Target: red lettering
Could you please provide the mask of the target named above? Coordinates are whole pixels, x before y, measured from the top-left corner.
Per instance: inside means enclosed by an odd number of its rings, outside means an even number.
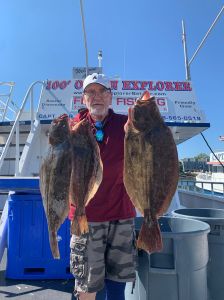
[[[183,90],[186,91],[192,91],[192,89],[190,83],[191,82],[183,82]]]
[[[83,98],[82,97],[78,97],[74,96],[73,99],[73,103],[76,104],[83,104]]]
[[[142,81],[141,84],[141,90],[145,90],[145,88],[148,84],[148,82],[146,81]]]
[[[122,89],[125,90],[131,89],[131,85],[130,87],[131,81],[122,81],[123,86]]]
[[[177,91],[181,91],[182,89],[182,82],[173,82],[175,86],[175,90]]]
[[[70,84],[71,80],[67,81],[64,80],[60,82],[58,81],[47,81],[47,84],[46,89],[53,89],[55,90],[59,88],[61,89],[65,89],[67,86],[68,85]]]
[[[170,91],[174,90],[173,89],[172,82],[168,82],[166,81],[164,82],[165,86],[165,90]]]
[[[118,84],[118,81],[117,80],[115,81],[111,81],[111,90],[117,90],[118,86],[117,88]]]
[[[124,104],[124,98],[117,98],[117,105]]]
[[[164,90],[164,83],[162,81],[158,81],[156,84],[157,90],[161,91]]]
[[[166,104],[165,98],[158,98],[156,99],[158,106],[165,106]]]
[[[153,81],[149,81],[149,88],[147,89],[152,90],[156,90],[156,88],[157,87],[153,86]]]
[[[132,83],[134,91],[135,90],[139,90],[138,83],[138,81],[133,81]]]
[[[60,89],[65,89],[67,86],[67,82],[66,81],[62,81],[62,83],[61,81],[59,85]]]
[[[81,80],[76,80],[74,85],[75,89],[79,89],[78,90],[82,88],[83,84],[83,81]]]
[[[129,105],[133,105],[135,103],[135,99],[131,98],[127,98],[126,100],[126,104]]]
[[[51,84],[52,82],[51,81],[47,81],[47,84],[46,89],[50,89],[49,90],[51,89]]]
[[[59,86],[59,81],[54,81],[52,84],[52,89],[54,89],[54,90],[58,88]]]
[[[121,105],[119,104],[125,105],[132,106],[135,102],[136,99],[134,98],[117,98],[117,105]]]

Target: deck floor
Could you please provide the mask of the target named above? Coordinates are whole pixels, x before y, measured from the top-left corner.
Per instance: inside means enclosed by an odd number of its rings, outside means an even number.
[[[27,300],[74,300],[77,299],[73,296],[74,280],[14,280],[5,278],[6,260],[6,252],[5,250],[3,258],[0,265],[0,300],[6,299]],[[105,300],[104,291],[100,291],[97,296],[97,300]]]

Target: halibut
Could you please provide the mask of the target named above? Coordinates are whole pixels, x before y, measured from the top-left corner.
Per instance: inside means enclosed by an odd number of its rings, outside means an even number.
[[[45,212],[47,220],[50,246],[53,257],[59,259],[60,257],[57,238],[57,232],[61,225],[65,220],[68,215],[69,209],[69,192],[71,172],[72,164],[70,128],[69,127],[68,116],[65,114],[52,121],[49,131],[49,146],[48,153],[41,165],[40,174],[40,188]]]
[[[103,165],[101,160],[99,147],[93,134],[91,126],[88,120],[83,119],[79,122],[71,127],[72,158],[72,171],[71,175],[70,196],[70,201],[74,204],[75,208],[75,214],[73,222],[72,220],[71,230],[72,234],[79,235],[89,232],[87,220],[85,212],[85,207],[90,201],[94,196],[98,189],[101,183],[103,175]]]
[[[133,108],[129,109],[129,113],[128,120],[125,126],[125,134],[124,173],[124,183],[128,194],[134,205],[144,217],[143,224],[141,228],[137,242],[137,247],[150,252],[155,252],[162,249],[162,240],[159,225],[157,219],[166,212],[169,206],[177,187],[179,170],[177,150],[173,136],[171,131],[165,123],[156,104],[154,97],[150,97],[150,93],[146,92],[137,100]]]

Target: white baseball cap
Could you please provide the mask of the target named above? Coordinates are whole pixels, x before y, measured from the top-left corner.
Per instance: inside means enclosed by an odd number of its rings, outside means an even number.
[[[108,79],[104,74],[93,73],[93,74],[87,76],[83,82],[83,92],[87,86],[93,83],[96,83],[101,85],[108,89],[110,89],[111,88],[110,83],[109,77]]]

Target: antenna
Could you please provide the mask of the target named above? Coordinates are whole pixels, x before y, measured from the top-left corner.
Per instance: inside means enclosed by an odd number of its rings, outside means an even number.
[[[84,38],[84,43],[86,55],[86,76],[87,76],[89,72],[88,61],[88,54],[87,41],[85,27],[84,15],[83,10],[82,0],[80,0],[80,6],[82,19],[82,23]]]
[[[102,66],[102,50],[99,50],[98,53],[98,60],[99,64],[98,65],[100,69]]]

